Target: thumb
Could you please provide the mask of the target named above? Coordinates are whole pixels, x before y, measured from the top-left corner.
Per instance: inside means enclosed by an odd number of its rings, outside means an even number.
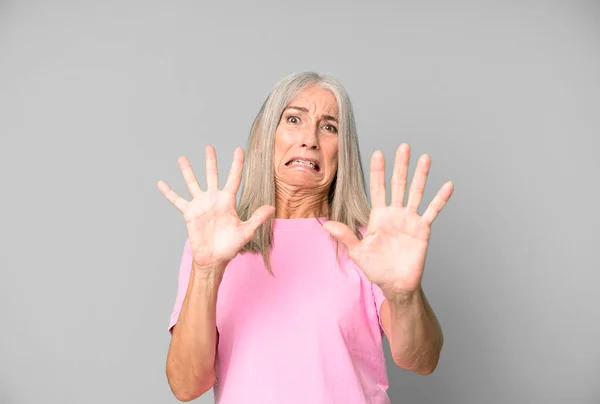
[[[268,205],[264,205],[259,207],[245,223],[244,221],[244,234],[248,242],[253,236],[257,228],[261,226],[275,211],[275,207]]]
[[[346,224],[340,222],[334,221],[326,221],[323,225],[324,230],[326,230],[329,234],[340,242],[345,246],[348,251],[352,250],[359,242],[358,238]]]

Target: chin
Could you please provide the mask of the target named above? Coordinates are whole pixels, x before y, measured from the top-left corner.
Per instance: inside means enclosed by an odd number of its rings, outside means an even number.
[[[287,175],[279,178],[279,181],[285,185],[293,187],[310,189],[311,188],[321,188],[323,185],[321,180],[314,178],[310,178],[306,175]]]

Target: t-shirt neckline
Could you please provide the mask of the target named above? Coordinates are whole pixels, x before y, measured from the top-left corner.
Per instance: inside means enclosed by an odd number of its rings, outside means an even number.
[[[288,219],[280,218],[276,218],[272,220],[274,230],[290,230],[305,229],[317,227],[321,227],[323,223],[330,219],[327,217],[312,217],[308,218],[294,218]]]

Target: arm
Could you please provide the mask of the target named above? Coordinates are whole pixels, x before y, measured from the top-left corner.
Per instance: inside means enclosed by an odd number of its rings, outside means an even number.
[[[361,241],[345,223],[328,221],[322,227],[347,248],[349,257],[357,263],[371,283],[382,289],[385,299],[380,306],[380,321],[390,342],[395,363],[404,368],[423,374],[430,374],[436,368],[443,341],[442,330],[421,288],[421,283],[431,231],[431,225],[449,199],[455,187],[450,180],[443,185],[422,215],[418,213],[430,165],[430,157],[425,154],[419,158],[406,202],[404,198],[406,189],[410,147],[403,143],[397,148],[391,183],[392,192],[390,206],[386,205],[385,166],[383,153],[376,150],[371,159],[370,189],[372,206],[367,227]]]
[[[217,294],[226,266],[253,237],[257,228],[263,224],[275,211],[275,207],[267,205],[260,206],[245,222],[239,218],[236,208],[236,195],[241,182],[244,159],[243,148],[236,148],[232,165],[226,185],[222,190],[218,190],[218,171],[214,147],[208,145],[205,149],[206,157],[206,193],[201,189],[186,156],[180,156],[178,160],[185,181],[193,199],[188,201],[179,196],[163,180],[157,183],[159,190],[184,216],[188,237],[180,267],[177,300],[171,316],[170,326],[178,322],[172,329],[172,337],[167,358],[166,370],[168,381],[175,396],[182,401],[189,401],[200,396],[214,385],[216,374],[216,354],[218,339],[216,324],[216,314]]]
[[[172,392],[181,401],[190,401],[202,395],[213,386],[215,379],[215,360],[218,337],[216,326],[216,309],[217,295],[225,265],[210,271],[197,268],[193,263],[186,295],[176,324],[172,330],[172,337],[167,357],[166,373]],[[222,274],[219,276],[205,276],[209,274]]]
[[[386,298],[381,305],[380,312],[383,327],[390,343],[392,355],[395,363],[402,368],[424,375],[432,373],[437,365],[443,343],[443,333],[440,325],[421,287],[414,293],[407,296],[399,294],[387,293]]]

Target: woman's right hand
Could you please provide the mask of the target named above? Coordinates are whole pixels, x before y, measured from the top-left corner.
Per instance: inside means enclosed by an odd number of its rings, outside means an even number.
[[[275,211],[274,206],[264,205],[255,211],[249,220],[242,222],[236,212],[236,195],[240,185],[244,160],[244,151],[239,147],[235,149],[233,161],[225,187],[221,190],[218,189],[218,174],[215,149],[211,146],[206,146],[206,169],[207,187],[206,191],[201,190],[188,159],[184,156],[179,157],[178,161],[189,191],[192,197],[191,201],[185,200],[176,193],[163,181],[158,181],[157,186],[162,194],[183,214],[186,224],[194,265],[207,271],[211,271],[227,263],[235,257],[238,253],[252,238],[257,228],[267,220]]]

